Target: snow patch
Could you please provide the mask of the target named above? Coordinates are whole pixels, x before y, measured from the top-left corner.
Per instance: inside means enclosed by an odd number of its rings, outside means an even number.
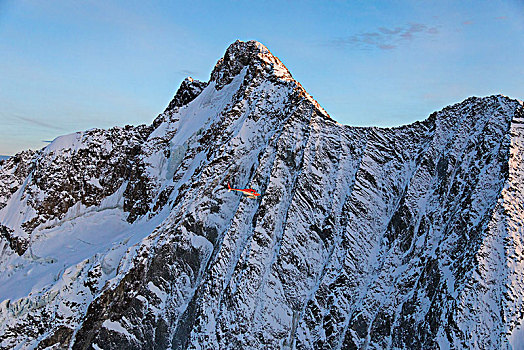
[[[100,179],[95,178],[91,178],[91,179],[87,181],[87,183],[92,185],[100,189],[104,189],[103,188],[100,183],[99,180]]]
[[[105,320],[102,325],[105,328],[111,331],[117,332],[122,334],[126,336],[126,337],[134,340],[137,341],[136,337],[127,331],[119,322],[115,321]]]
[[[150,282],[152,281],[148,282],[148,289],[152,292],[164,303],[167,297],[167,294],[158,287],[152,282]]]
[[[86,146],[81,142],[84,132],[77,132],[71,134],[60,136],[54,139],[49,145],[44,148],[44,154],[49,154],[52,152],[58,152],[60,153],[66,150],[76,151]]]
[[[191,238],[191,242],[192,246],[198,249],[206,251],[210,251],[214,248],[213,247],[212,243],[204,237],[202,236],[197,235],[193,235]]]

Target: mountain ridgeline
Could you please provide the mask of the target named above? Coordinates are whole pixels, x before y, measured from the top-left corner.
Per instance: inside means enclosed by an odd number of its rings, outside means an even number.
[[[285,66],[260,43],[236,41],[216,64],[208,83],[186,78],[166,110],[148,126],[90,130],[57,138],[43,150],[23,152],[0,162],[0,348],[65,349],[516,349],[524,347],[524,110],[522,102],[504,96],[474,97],[430,115],[426,120],[395,128],[353,127],[339,124],[294,80]],[[233,187],[251,187],[263,195],[254,200],[227,190],[228,181]]]

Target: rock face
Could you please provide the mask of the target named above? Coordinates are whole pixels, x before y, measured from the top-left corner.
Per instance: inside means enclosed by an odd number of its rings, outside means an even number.
[[[186,79],[167,109],[149,126],[93,130],[61,137],[40,151],[22,153],[0,163],[0,344],[1,348],[142,349],[285,349],[436,349],[517,349],[524,343],[524,254],[524,110],[522,102],[502,96],[471,98],[437,112],[424,121],[395,128],[350,127],[336,123],[292,77],[287,68],[260,43],[236,41],[214,68],[209,83]],[[252,187],[262,194],[256,201],[226,190],[228,181],[234,187]]]

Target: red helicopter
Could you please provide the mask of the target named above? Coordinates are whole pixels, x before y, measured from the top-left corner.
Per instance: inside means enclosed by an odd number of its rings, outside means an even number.
[[[228,182],[228,191],[237,191],[242,193],[247,196],[247,198],[255,199],[256,197],[260,196],[260,193],[258,193],[253,189],[248,188],[246,189],[239,189],[231,188],[230,184]]]

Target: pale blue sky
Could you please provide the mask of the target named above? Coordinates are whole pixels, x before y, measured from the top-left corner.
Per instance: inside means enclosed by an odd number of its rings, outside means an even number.
[[[0,154],[11,154],[27,148],[40,148],[58,135],[96,127],[106,128],[117,125],[149,123],[165,108],[185,75],[207,81],[212,68],[230,43],[238,39],[260,41],[282,60],[295,77],[338,122],[353,125],[394,126],[424,119],[432,112],[473,95],[480,96],[500,93],[519,99],[524,99],[524,1],[291,1],[94,1],[60,1],[0,0]]]

